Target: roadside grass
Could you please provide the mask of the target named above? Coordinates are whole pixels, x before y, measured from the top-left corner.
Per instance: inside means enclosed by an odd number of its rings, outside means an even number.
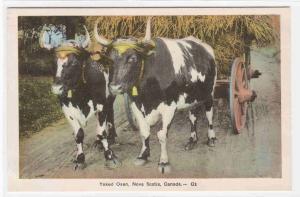
[[[52,78],[43,76],[44,77],[38,77],[26,76],[22,75],[24,76],[19,76],[19,132],[20,136],[27,136],[35,132],[39,131],[54,122],[62,118],[63,114],[59,105],[59,102],[56,96],[52,94],[51,89]]]

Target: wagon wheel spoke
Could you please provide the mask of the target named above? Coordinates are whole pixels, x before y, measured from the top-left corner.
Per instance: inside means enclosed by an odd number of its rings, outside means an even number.
[[[245,69],[244,61],[240,58],[236,58],[232,66],[231,74],[230,93],[230,106],[232,122],[233,128],[236,133],[240,133],[242,128],[244,128],[246,120],[247,104],[246,99],[249,93],[248,88],[248,82]]]

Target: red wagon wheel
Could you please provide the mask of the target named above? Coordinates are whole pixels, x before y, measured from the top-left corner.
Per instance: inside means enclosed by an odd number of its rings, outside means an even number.
[[[247,74],[246,68],[244,64],[244,62],[242,58],[236,58],[233,63],[231,70],[230,91],[230,107],[232,124],[234,132],[238,134],[244,128],[246,121],[248,102],[249,98],[253,94],[251,90],[249,90],[249,80]]]

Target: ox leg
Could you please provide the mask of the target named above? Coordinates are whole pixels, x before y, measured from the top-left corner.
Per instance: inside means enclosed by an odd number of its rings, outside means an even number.
[[[131,105],[132,111],[136,118],[138,123],[141,137],[142,143],[142,147],[139,155],[135,161],[135,165],[139,165],[137,166],[143,165],[147,162],[148,158],[150,155],[149,136],[150,138],[150,127],[145,118],[143,114],[137,107],[135,103],[132,103]]]
[[[164,113],[161,113],[162,117],[162,128],[157,134],[161,147],[161,151],[160,160],[158,166],[159,171],[162,173],[168,173],[171,171],[170,164],[168,159],[167,148],[167,134],[169,126],[174,116],[176,109],[175,103],[173,103],[169,106],[170,105],[164,105],[160,111]]]
[[[114,122],[114,115],[113,106],[114,98],[111,99],[109,98],[106,105],[103,107],[104,106],[100,104],[96,106],[97,110],[97,113],[96,113],[99,123],[96,130],[97,133],[95,142],[93,143],[93,147],[96,148],[98,147],[100,151],[104,149],[102,142],[102,139],[100,139],[99,134],[100,133],[104,131],[100,131],[104,129],[104,130],[108,131],[107,136],[107,142],[110,146],[111,145],[115,143],[115,139],[117,136],[115,129]],[[104,121],[106,125],[100,125],[100,124],[104,124]],[[101,114],[100,112],[104,111]],[[99,114],[99,112],[100,113],[100,117]]]
[[[114,114],[113,105],[115,98],[116,97],[110,97],[112,98],[108,98],[108,105],[107,118],[108,134],[108,143],[111,145],[116,143],[116,139],[117,135],[115,128],[114,121]]]
[[[83,149],[84,132],[80,125],[78,121],[69,116],[67,116],[67,118],[72,126],[74,131],[75,140],[77,148],[77,152],[76,157],[74,161],[75,164],[74,169],[74,170],[78,169],[82,169],[85,168],[86,164],[85,163],[85,156],[83,150]]]
[[[208,122],[208,140],[207,142],[208,146],[213,147],[215,146],[216,136],[215,138],[215,133],[213,129],[213,100],[212,98],[208,100],[205,104],[206,118],[207,116]]]
[[[117,159],[117,158],[113,152],[110,148],[107,137],[108,137],[107,132],[107,114],[105,110],[105,109],[102,111],[97,113],[98,118],[97,125],[97,136],[98,140],[100,140],[103,146],[104,150],[104,156],[106,160],[106,166],[110,168],[115,168],[119,166],[120,164],[120,163]]]
[[[86,166],[85,161],[85,156],[83,152],[83,144],[84,136],[84,132],[82,128],[81,127],[75,135],[76,136],[75,139],[77,147],[77,154],[75,164],[76,162],[75,166],[75,170],[79,167],[81,169],[82,169]]]
[[[68,107],[64,105],[63,104],[62,109],[66,118],[72,127],[73,128],[75,140],[77,148],[77,153],[74,162],[75,163],[74,170],[78,169],[76,168],[82,169],[86,166],[85,163],[85,156],[83,151],[83,147],[84,133],[83,129],[82,129],[78,119],[75,119],[70,112],[70,106]]]
[[[189,150],[193,149],[198,140],[198,138],[196,128],[198,118],[197,117],[198,108],[196,108],[189,111],[189,119],[191,126],[191,135],[188,142],[185,146],[185,150]]]

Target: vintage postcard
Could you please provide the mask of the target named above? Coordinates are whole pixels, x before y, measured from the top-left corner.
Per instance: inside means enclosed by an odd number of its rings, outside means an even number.
[[[291,190],[290,104],[290,8],[277,8],[8,8],[7,13],[7,100],[7,171],[9,191],[113,191],[134,190],[160,191]]]

